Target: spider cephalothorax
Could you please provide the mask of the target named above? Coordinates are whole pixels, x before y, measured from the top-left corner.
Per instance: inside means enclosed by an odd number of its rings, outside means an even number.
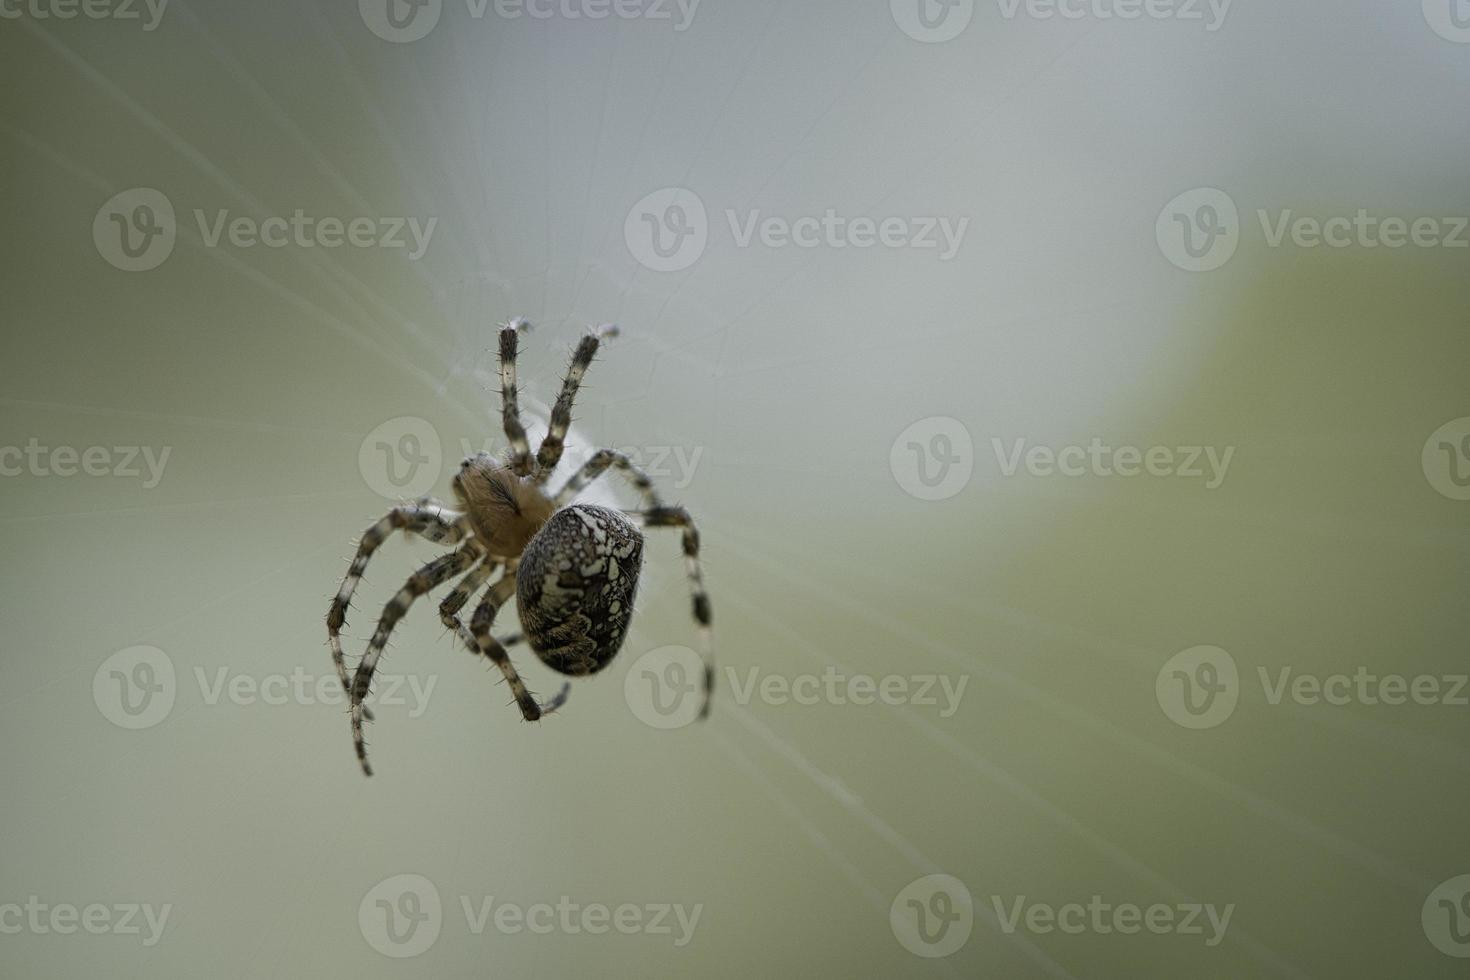
[[[502,559],[516,558],[554,512],[554,505],[534,478],[518,477],[507,465],[503,465],[490,454],[482,453],[464,461],[452,481],[452,489],[476,538],[484,545],[489,555]]]
[[[663,505],[647,476],[619,451],[599,450],[553,494],[544,486],[560,461],[574,397],[602,339],[616,334],[614,325],[599,327],[579,342],[551,415],[547,434],[533,458],[517,407],[516,370],[517,337],[529,325],[519,318],[500,327],[500,359],[503,425],[511,448],[503,460],[486,453],[465,459],[451,484],[460,509],[452,511],[430,498],[397,507],[367,530],[327,618],[329,643],[339,677],[350,698],[354,744],[364,772],[370,775],[362,724],[371,717],[364,704],[375,668],[394,626],[418,597],[458,575],[464,575],[439,606],[440,619],[473,651],[499,667],[525,719],[534,721],[564,704],[568,685],[546,704],[538,703],[521,681],[505,649],[524,639],[542,661],[562,674],[581,676],[599,672],[620,649],[631,619],[643,549],[642,527],[680,527],[693,604],[705,656],[703,717],[708,712],[713,680],[709,606],[698,563],[699,535],[686,510]],[[350,599],[373,552],[395,530],[461,546],[419,568],[387,605],[353,677],[349,682],[340,637]],[[630,512],[572,502],[579,492],[609,468],[617,469],[641,495],[644,509]],[[514,592],[524,634],[498,640],[490,633],[497,614]],[[498,571],[502,575],[488,587],[467,628],[458,613]]]

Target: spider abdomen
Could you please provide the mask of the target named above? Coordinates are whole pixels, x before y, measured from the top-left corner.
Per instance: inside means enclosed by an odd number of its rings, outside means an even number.
[[[595,674],[613,658],[624,640],[632,613],[642,558],[643,540],[641,530],[618,510],[577,503],[554,513],[525,547],[517,574],[517,604],[527,642],[545,664],[566,675]]]

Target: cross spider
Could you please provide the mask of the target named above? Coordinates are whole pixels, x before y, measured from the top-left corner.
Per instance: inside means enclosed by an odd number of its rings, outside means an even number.
[[[439,605],[440,620],[474,652],[499,667],[525,720],[534,721],[562,706],[570,684],[543,706],[527,691],[505,649],[524,639],[546,665],[567,676],[596,674],[612,660],[624,640],[631,617],[642,558],[642,527],[679,527],[705,666],[701,717],[707,716],[714,679],[710,604],[701,579],[698,529],[685,509],[663,504],[648,476],[619,451],[600,449],[553,494],[544,486],[560,461],[576,392],[603,339],[617,334],[616,325],[602,325],[584,336],[575,350],[551,414],[548,432],[533,457],[517,406],[516,361],[519,334],[530,326],[518,317],[500,326],[499,348],[503,427],[510,446],[503,460],[484,452],[463,461],[451,484],[460,509],[453,510],[429,497],[396,508],[367,529],[326,619],[334,666],[349,697],[354,746],[364,773],[371,776],[362,724],[373,717],[363,702],[392,629],[417,598],[463,572],[463,577]],[[374,550],[396,530],[460,547],[421,566],[387,604],[354,676],[349,683],[340,636],[352,595]],[[644,509],[631,512],[572,502],[579,492],[608,469],[615,468],[641,495]],[[497,614],[514,592],[523,632],[499,641],[490,633]],[[488,587],[467,628],[458,613],[500,568],[503,574]]]

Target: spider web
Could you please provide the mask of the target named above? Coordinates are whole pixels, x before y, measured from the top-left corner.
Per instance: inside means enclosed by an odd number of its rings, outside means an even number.
[[[937,280],[930,291],[888,288],[884,266],[835,251],[739,247],[725,212],[797,215],[831,207],[846,214],[927,213],[936,187],[974,205],[962,167],[987,158],[975,145],[991,126],[1018,124],[1017,102],[1082,73],[1075,63],[1096,39],[1088,35],[1034,37],[997,56],[990,88],[938,87],[925,102],[891,82],[919,58],[935,58],[944,77],[971,77],[955,52],[916,52],[882,15],[861,21],[835,5],[731,4],[704,9],[703,30],[681,34],[646,23],[472,22],[388,52],[346,13],[301,7],[302,23],[382,157],[387,178],[360,186],[363,159],[340,156],[295,117],[287,93],[223,40],[229,14],[174,0],[173,8],[207,57],[312,171],[332,212],[439,215],[436,237],[424,260],[396,262],[379,278],[322,252],[297,257],[312,286],[218,250],[208,256],[403,383],[469,431],[497,432],[492,324],[522,314],[537,324],[522,346],[523,399],[537,435],[567,350],[583,326],[613,320],[625,329],[588,375],[569,456],[601,444],[704,449],[709,457],[678,496],[701,518],[712,560],[710,585],[726,653],[751,623],[786,641],[760,655],[846,666],[844,649],[820,638],[822,620],[857,620],[901,643],[914,625],[845,594],[860,585],[874,596],[887,584],[865,569],[836,569],[823,554],[834,528],[891,517],[892,484],[880,458],[931,371],[947,391],[960,391],[971,375],[915,352],[983,328],[992,354],[1027,324],[1046,323],[1093,355],[1084,330],[1132,312],[1125,295],[1084,282],[1037,307],[1027,272],[1002,256],[985,256],[1018,281],[977,317],[971,284]],[[871,802],[872,773],[724,698],[716,706],[716,745],[881,916],[892,887],[841,843],[857,832],[882,843],[914,875],[943,870],[934,845]],[[265,215],[285,206],[191,142],[185,127],[131,95],[94,52],[26,19],[28,35],[236,206]],[[893,737],[945,752],[957,767],[1004,789],[1106,860],[1175,897],[1188,892],[949,731],[899,711]],[[1421,878],[1380,854],[1081,713],[1083,724],[1124,751],[1244,808],[1382,878],[1418,887]],[[647,193],[669,187],[690,188],[707,207],[709,244],[688,269],[659,273],[640,263],[623,235],[630,208]],[[0,123],[14,144],[60,168],[90,193],[109,193],[126,181],[15,123]],[[942,639],[918,638],[926,656],[984,674],[1060,716],[1080,712]],[[1077,369],[1060,384],[1054,412],[1096,412],[1107,378]],[[842,51],[797,79],[775,70],[802,49],[830,50],[838,16]],[[326,528],[308,551],[222,593],[219,603],[338,543],[339,528]],[[171,410],[158,419],[224,429],[270,423]],[[780,581],[812,608],[774,613],[761,581]],[[1014,382],[978,368],[993,395],[963,403],[1000,411]],[[1297,973],[1275,951],[1244,934],[1252,958],[1278,976]],[[1003,935],[1049,975],[1071,975],[1021,936]],[[648,569],[653,592],[668,597],[682,586],[678,573]],[[851,824],[837,835],[818,814],[825,806]],[[849,509],[832,518],[814,512],[836,494]],[[663,612],[658,625],[677,632],[681,618]],[[70,783],[71,793],[102,771],[97,766]],[[161,616],[144,635],[186,619]],[[51,685],[92,666],[81,662]]]

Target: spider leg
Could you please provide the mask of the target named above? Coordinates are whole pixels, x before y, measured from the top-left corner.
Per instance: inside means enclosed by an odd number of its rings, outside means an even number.
[[[490,631],[499,610],[515,591],[516,583],[515,568],[513,564],[507,566],[504,576],[490,588],[473,614],[469,638],[480,653],[492,661],[501,671],[526,721],[535,721],[561,707],[567,699],[570,685],[565,683],[557,695],[544,705],[540,705],[525,687],[502,644],[494,638]]]
[[[340,635],[353,594],[373,553],[395,530],[402,530],[436,542],[456,543],[468,533],[461,516],[428,497],[413,504],[398,506],[366,530],[361,537],[358,549],[341,586],[329,609],[327,617],[328,638],[334,665],[344,692],[350,693],[351,688],[347,675]]]
[[[629,513],[648,527],[679,527],[683,529],[683,549],[692,598],[693,615],[698,627],[704,668],[704,698],[700,718],[707,717],[710,709],[714,680],[714,665],[710,602],[704,588],[699,560],[699,534],[693,519],[683,508],[665,506],[648,476],[623,454],[614,450],[602,449],[593,454],[580,470],[572,476],[554,497],[555,507],[565,506],[584,488],[610,468],[615,468],[641,495],[645,510]]]
[[[692,599],[692,612],[698,628],[704,669],[704,698],[699,717],[706,718],[710,710],[715,676],[710,603],[703,584],[699,558],[699,533],[691,516],[682,507],[657,507],[629,515],[639,518],[646,527],[682,527],[682,545]]]
[[[530,329],[530,323],[523,318],[514,318],[501,325],[499,337],[499,369],[501,381],[502,411],[503,426],[510,448],[510,466],[515,475],[523,477],[530,474],[532,466],[527,433],[519,417],[516,366],[519,333]]]
[[[420,567],[385,606],[377,627],[353,679],[351,690],[351,721],[355,748],[365,775],[373,774],[366,756],[366,746],[363,734],[364,701],[368,694],[377,662],[395,625],[406,613],[415,599],[467,568],[481,556],[480,546],[472,542],[459,550],[441,556]]]
[[[472,594],[479,590],[494,572],[502,566],[496,559],[486,558],[458,583],[453,591],[446,596],[439,608],[441,622],[458,636],[476,657],[485,655],[481,650],[478,642],[458,614]],[[508,648],[521,642],[525,639],[521,633],[514,633],[500,641],[502,648]]]
[[[609,449],[601,449],[594,453],[580,469],[570,477],[554,496],[553,501],[555,507],[560,508],[571,502],[579,493],[611,467],[616,469],[642,495],[644,506],[649,509],[660,509],[663,505],[650,478],[623,453]]]
[[[441,621],[444,625],[463,639],[473,653],[479,654],[478,646],[459,616],[460,611],[472,595],[477,592],[502,564],[493,558],[486,558],[473,568],[440,603],[439,614]]]
[[[581,339],[572,356],[561,390],[553,407],[547,433],[537,451],[537,483],[544,483],[560,461],[563,452],[566,433],[571,423],[571,411],[582,380],[598,349],[602,339],[616,336],[619,328],[613,324],[605,324],[596,328]]]
[[[501,565],[498,561],[487,558],[467,574],[439,606],[441,622],[463,640],[472,653],[478,656],[482,655],[478,643],[460,618],[458,614],[470,596],[477,591]],[[502,647],[507,649],[524,641],[523,633],[513,633],[499,640]]]

